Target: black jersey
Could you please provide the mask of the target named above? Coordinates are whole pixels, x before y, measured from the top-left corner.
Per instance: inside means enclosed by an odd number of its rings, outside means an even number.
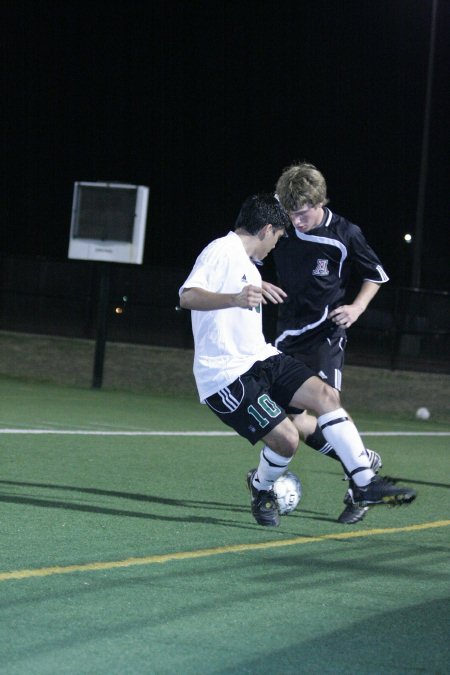
[[[274,256],[279,283],[289,296],[278,307],[277,338],[275,345],[286,353],[300,352],[315,339],[321,339],[325,333],[346,335],[344,329],[338,327],[327,317],[329,311],[343,304],[351,272],[356,274],[360,279],[380,283],[388,282],[388,277],[378,257],[367,242],[360,228],[346,219],[324,208],[325,218],[321,225],[308,233],[302,233],[290,228],[288,237],[280,239],[274,251]]]

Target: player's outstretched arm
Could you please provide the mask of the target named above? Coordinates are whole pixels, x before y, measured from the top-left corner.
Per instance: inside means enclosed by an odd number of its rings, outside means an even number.
[[[260,305],[262,301],[262,291],[260,287],[249,285],[242,289],[239,293],[218,293],[195,287],[185,288],[180,297],[180,305],[183,309],[187,309],[201,311],[208,311],[238,307],[246,309],[252,308]]]

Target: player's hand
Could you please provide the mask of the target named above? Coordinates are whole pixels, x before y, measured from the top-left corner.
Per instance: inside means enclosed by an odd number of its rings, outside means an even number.
[[[235,295],[236,306],[246,309],[252,308],[256,307],[260,305],[262,301],[262,290],[260,287],[249,285],[243,288],[241,292]]]
[[[329,312],[328,316],[335,324],[344,328],[348,328],[354,323],[355,323],[364,310],[362,306],[356,304],[352,304],[348,305],[344,305],[336,308],[330,312]]]
[[[284,300],[287,296],[286,292],[282,289],[269,282],[262,281],[262,302],[266,305],[268,300],[274,304],[279,304],[284,302]]]

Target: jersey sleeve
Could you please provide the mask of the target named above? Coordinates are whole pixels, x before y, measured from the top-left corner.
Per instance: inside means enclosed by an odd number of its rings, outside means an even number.
[[[361,230],[357,225],[352,224],[352,230],[350,244],[351,249],[350,254],[354,271],[362,280],[377,283],[386,283],[389,278],[380,260],[377,255],[368,243]]]
[[[198,257],[191,272],[186,280],[179,290],[180,297],[186,288],[200,288],[212,292],[220,292],[222,288],[224,278],[226,278],[226,270],[229,264],[229,256],[225,248],[218,246],[215,241],[204,249]]]

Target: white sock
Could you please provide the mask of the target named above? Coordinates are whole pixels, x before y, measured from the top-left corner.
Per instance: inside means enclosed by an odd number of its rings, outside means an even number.
[[[276,453],[265,444],[260,454],[260,460],[253,482],[254,486],[259,490],[270,490],[272,487],[275,480],[286,471],[288,465],[292,458],[287,458]]]
[[[332,412],[326,413],[318,418],[318,423],[326,440],[332,445],[344,466],[345,471],[359,487],[367,485],[375,474],[370,467],[370,461],[361,438],[355,426],[342,407]]]

